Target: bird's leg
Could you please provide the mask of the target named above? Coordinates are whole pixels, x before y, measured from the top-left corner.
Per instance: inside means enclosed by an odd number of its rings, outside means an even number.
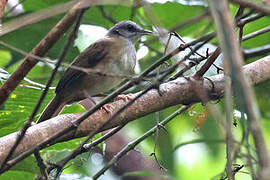
[[[133,99],[134,98],[132,93],[128,93],[130,94],[123,95],[119,95],[114,99],[115,101],[122,100],[126,102]]]
[[[103,105],[100,109],[102,109],[107,113],[109,114],[112,113],[110,109],[111,109],[112,106],[108,104]],[[90,94],[86,91],[84,91],[85,96],[95,105],[97,104],[97,103]]]
[[[106,104],[102,106],[101,109],[103,109],[106,113],[111,114],[112,114],[111,108],[113,107],[109,104]]]

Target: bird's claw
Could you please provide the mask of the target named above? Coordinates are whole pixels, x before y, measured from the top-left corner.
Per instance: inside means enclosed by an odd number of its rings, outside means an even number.
[[[112,106],[110,104],[106,104],[102,106],[101,109],[105,111],[107,114],[111,114],[112,113],[111,108],[112,110]]]
[[[125,102],[126,102],[133,99],[133,95],[134,94],[130,93],[126,95],[119,95],[114,99],[115,101],[122,100]]]

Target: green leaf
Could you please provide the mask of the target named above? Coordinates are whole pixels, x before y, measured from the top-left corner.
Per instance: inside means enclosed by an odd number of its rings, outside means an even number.
[[[152,173],[153,172],[145,171],[136,171],[134,172],[129,172],[125,173],[122,175],[123,177],[130,176],[140,176],[155,177],[162,177],[160,175]]]
[[[7,62],[11,59],[11,55],[9,51],[7,50],[1,50],[0,48],[0,67],[4,67],[7,63],[5,62]]]
[[[35,173],[39,173],[39,168],[38,166],[35,158],[34,155],[32,155],[28,157],[22,161],[16,164],[11,170],[14,171],[28,172],[35,174]]]
[[[82,137],[84,138],[77,138],[72,140],[66,141],[59,143],[53,145],[43,150],[41,151],[43,152],[45,152],[50,151],[48,152],[66,151],[73,150],[79,146],[81,142],[84,142],[82,141],[86,138]]]
[[[15,89],[15,90],[10,96],[3,106],[1,107],[0,112],[0,136],[3,136],[16,131],[23,126],[23,124],[28,118],[32,112],[42,92],[40,88],[36,86],[34,89],[32,84],[30,84],[24,81],[20,86]],[[74,106],[67,107],[63,112],[63,113],[67,113],[83,111],[83,108],[79,105],[72,105]],[[49,90],[49,91],[39,111],[39,113],[41,112],[52,98],[54,93],[53,90]]]
[[[86,164],[91,164],[90,155],[91,154],[87,152],[79,155],[75,158],[68,162],[69,163],[65,166],[64,173],[78,173],[81,175],[89,176],[87,175],[89,175],[88,171],[90,171],[84,167],[88,165]],[[53,151],[49,150],[43,156],[45,161],[52,163],[56,163],[69,155],[72,151],[73,150],[69,150]]]
[[[23,6],[26,11],[36,11],[50,7],[50,6],[66,2],[69,2],[69,0],[56,0],[58,1],[52,0],[44,0],[40,1],[34,0],[26,0],[28,1],[23,1]]]
[[[32,155],[17,164],[8,171],[1,175],[0,178],[2,180],[17,180],[18,178],[21,180],[29,180],[34,179],[34,178],[40,171],[36,161],[35,157]]]
[[[60,16],[53,17],[39,22],[34,24],[29,25],[0,37],[0,40],[5,42],[13,46],[26,52],[30,52],[47,34],[57,23],[62,17],[62,15],[58,15]],[[61,50],[63,46],[67,40],[68,34],[65,34],[49,51],[46,56],[52,59],[55,59],[59,57]],[[78,54],[78,50],[74,47],[71,47],[66,58],[69,62],[75,58]],[[21,59],[20,55],[20,59],[14,60],[12,61],[16,62]],[[0,47],[6,49],[5,47],[1,46]],[[16,54],[18,54],[17,51]],[[6,64],[8,63],[7,61]]]
[[[211,117],[208,117],[206,120],[206,121],[200,131],[203,137],[203,139],[206,139],[206,144],[209,148],[210,152],[212,153],[213,157],[217,157],[218,156],[220,151],[221,151],[220,146],[221,145],[217,143],[211,143],[211,139],[213,139],[213,134],[215,135],[214,138],[217,139],[221,139],[218,127],[218,125],[215,120]],[[209,144],[208,142],[207,140],[209,140]]]
[[[161,160],[160,159],[160,164],[163,166],[168,170],[169,174],[174,176],[175,171],[174,166],[174,159],[175,161],[174,154],[173,146],[172,144],[171,137],[170,133],[164,132],[164,130],[162,129],[160,129],[158,135],[158,142],[157,142]]]
[[[0,136],[6,135],[19,129],[28,118],[28,117],[31,113],[33,108],[37,102],[38,99],[41,93],[41,90],[32,88],[18,86],[16,89],[10,96],[3,106],[1,107],[0,112]],[[50,90],[49,94],[50,98],[52,95],[51,91]],[[46,103],[49,101],[46,98],[45,102]],[[43,108],[44,108],[45,103],[44,103]]]
[[[243,47],[246,48],[252,48],[262,46],[268,44],[270,44],[270,32],[268,32],[250,39],[243,42]],[[244,26],[244,35],[246,35],[250,33],[254,32],[263,28],[269,26],[270,22],[270,18],[266,16],[266,17],[261,18],[248,24]]]
[[[47,149],[42,151],[46,152],[47,150],[52,151],[56,151],[69,150],[73,150],[79,146],[85,139],[87,137],[83,137],[81,138],[77,138],[72,140],[66,141],[59,143],[53,145],[47,148],[45,148]],[[101,137],[102,135],[103,134],[99,133],[97,134],[92,138],[91,142]],[[104,142],[102,144],[101,142],[98,146],[101,150],[105,147],[102,147],[105,145]]]
[[[189,6],[183,5],[179,3],[173,2],[168,2],[164,4],[159,4],[157,3],[152,6],[153,7],[152,10],[153,11],[155,16],[159,18],[159,20],[163,26],[165,28],[169,29],[171,28],[180,22],[182,22],[194,16],[198,15],[204,11],[205,9],[204,7],[198,6]],[[178,14],[181,13],[181,15]]]
[[[17,180],[19,176],[19,179],[21,180],[30,180],[35,179],[33,178],[37,175],[36,174],[30,173],[26,171],[15,171],[9,170],[9,171],[1,175],[0,174],[0,179],[3,180]]]

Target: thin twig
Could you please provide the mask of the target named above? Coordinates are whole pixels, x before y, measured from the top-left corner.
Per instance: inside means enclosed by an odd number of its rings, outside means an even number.
[[[238,39],[239,37],[239,42],[241,45],[242,41],[243,33],[244,26],[239,26],[239,34]]]
[[[242,27],[247,24],[251,22],[255,21],[265,16],[263,13],[258,13],[252,16],[247,17],[242,19],[240,19],[237,21],[237,25],[238,27]]]
[[[244,18],[243,15],[245,8],[246,7],[240,6],[238,9],[237,14],[236,12],[235,19],[238,20]]]
[[[39,166],[42,178],[43,179],[48,180],[49,178],[48,179],[48,174],[46,170],[47,167],[46,166],[44,163],[44,162],[39,152],[37,150],[34,154],[37,161],[38,166]]]
[[[208,143],[206,144],[211,143],[225,143],[225,140],[223,139],[194,139],[196,140],[192,140],[184,142],[183,142],[179,144],[174,147],[174,151],[175,151],[182,147],[182,146],[198,143]]]
[[[216,50],[212,53],[214,54],[210,55],[204,65],[196,72],[194,76],[197,77],[202,77],[207,71],[210,67],[215,61],[220,54],[221,52],[220,48],[216,48]]]
[[[231,0],[232,2],[240,5],[244,7],[246,7],[257,10],[258,11],[264,13],[268,15],[270,15],[270,7],[268,6],[264,6],[266,5],[256,3],[249,0]]]
[[[197,16],[191,18],[183,22],[181,22],[172,28],[171,27],[170,32],[173,32],[183,28],[189,25],[191,25],[197,22],[199,22],[205,18],[210,17],[210,12],[207,10],[205,11],[201,14],[200,14]]]
[[[269,54],[270,50],[270,44],[266,44],[268,45],[265,45],[258,47],[250,49],[244,49],[243,54],[245,59],[252,57],[260,56],[264,54],[268,54],[267,53]]]
[[[241,19],[245,18],[256,12],[254,9],[249,10],[248,12],[244,12],[241,16],[236,17],[235,20],[237,22]]]
[[[259,30],[246,35],[242,38],[243,41],[247,40],[251,38],[253,38],[257,36],[270,31],[270,26],[268,26]]]
[[[92,1],[82,0],[80,1],[74,0],[67,3],[64,3],[65,8],[75,5],[71,9],[46,36],[39,43],[31,52],[31,54],[34,54],[40,56],[44,56],[45,54],[68,29],[73,23],[75,21],[76,15],[75,17],[76,14],[80,9],[95,5],[103,5],[109,3],[105,1]],[[24,60],[24,61],[9,78],[1,87],[0,90],[0,106],[6,101],[10,94],[18,85],[32,68],[36,65],[38,61],[29,57]],[[116,0],[118,1],[110,1],[110,4],[119,4],[126,6],[130,6],[131,4],[127,1],[123,1]],[[61,11],[61,7],[60,10],[59,10],[59,6],[54,6],[55,11],[60,11]],[[46,11],[46,15],[52,11],[48,12],[48,8]],[[0,34],[3,35],[3,30]]]
[[[94,147],[101,143],[102,142],[109,138],[113,135],[115,134],[122,129],[125,125],[126,124],[122,125],[121,125],[113,129],[101,137],[92,142],[88,144],[85,144],[81,150],[82,151],[78,152],[78,155],[89,151]],[[52,164],[52,166],[48,168],[48,173],[49,173],[55,168],[57,168],[57,171],[61,171],[62,167],[63,169],[63,163],[64,165],[66,161],[70,161],[72,159],[66,159],[70,157],[67,157],[63,159],[54,164]]]
[[[137,145],[150,136],[155,133],[157,128],[159,128],[157,124],[156,126],[151,129],[137,139],[129,143],[119,152],[99,171],[92,177],[93,179],[94,180],[98,178],[107,170],[111,167],[122,157],[131,150],[135,148]],[[168,117],[161,122],[159,123],[164,126],[165,125],[180,114],[187,110],[190,106],[190,105],[188,106],[183,106],[176,111]]]
[[[69,10],[72,11],[81,9],[93,6],[115,5],[119,5],[124,6],[131,7],[132,5],[131,1],[121,0],[109,0],[111,1],[105,0],[94,1],[84,0],[70,0],[70,1],[52,6],[48,7],[50,8],[40,10],[29,14],[23,15],[8,22],[4,24],[0,33],[0,37],[6,34],[16,30],[30,24],[36,23],[42,20],[64,13]]]
[[[198,15],[198,16],[193,17],[183,22],[181,22],[178,24],[177,24],[169,30],[169,32],[173,32],[177,31],[182,28],[186,27],[200,21],[205,18],[208,17],[209,17],[209,11],[207,11],[203,12],[204,13]],[[159,37],[155,37],[151,38],[145,41],[145,43],[149,45],[150,44],[153,42],[155,42],[158,38]]]
[[[251,149],[250,146],[251,146],[249,142],[250,130],[249,128],[246,128],[247,130],[246,136],[244,138],[246,142],[246,146],[245,147],[247,151],[247,153],[248,155],[244,157],[246,157],[248,166],[250,170],[251,175],[253,179],[254,180],[258,179],[256,178],[256,174],[254,168],[254,163],[252,161]]]
[[[114,24],[118,23],[117,22],[117,21],[110,16],[111,15],[108,15],[106,11],[105,11],[103,6],[100,6],[99,8],[101,12],[103,17],[104,17]]]
[[[88,151],[92,148],[99,144],[100,143],[104,141],[116,133],[120,130],[126,125],[124,124],[122,125],[121,125],[113,129],[101,137],[97,139],[91,143],[89,144],[85,144],[84,147],[83,145],[84,151]]]
[[[53,64],[56,64],[56,61],[52,60],[51,59],[38,56],[24,51],[13,46],[5,42],[1,41],[0,40],[0,44],[12,50],[25,56],[25,58],[32,58],[41,62]]]
[[[71,69],[79,70],[86,73],[94,73],[101,76],[114,77],[119,78],[126,79],[130,80],[133,79],[133,76],[125,75],[121,75],[113,73],[108,73],[103,71],[99,69],[89,68],[85,68],[68,64],[69,63],[61,63],[61,66],[68,68],[73,68]],[[52,64],[56,65],[57,63],[57,61],[51,60],[49,58],[45,58],[34,55],[26,52],[13,46],[2,41],[0,41],[0,45],[1,44],[6,47],[27,57],[24,58],[26,58],[30,57],[34,59],[45,63],[46,64]],[[148,80],[146,77],[144,80]]]
[[[237,13],[234,18],[236,21],[237,22],[238,22],[243,18],[239,18],[242,17],[245,9],[243,6],[240,6],[237,12]],[[240,25],[242,26],[239,26],[239,42],[241,45],[242,40],[243,32],[244,25]]]

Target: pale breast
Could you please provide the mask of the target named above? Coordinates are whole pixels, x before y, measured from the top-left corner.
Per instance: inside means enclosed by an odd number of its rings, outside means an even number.
[[[134,70],[136,63],[136,50],[132,42],[126,40],[120,39],[114,43],[109,54],[107,55],[105,60],[99,63],[95,68],[102,72],[107,73],[111,75],[124,76],[129,76],[134,74]],[[85,86],[85,87],[89,93],[93,95],[98,93],[105,92],[117,86],[122,80],[122,79],[118,77],[106,76],[100,76],[96,74],[91,74],[90,77],[92,78],[88,78],[87,82],[92,82],[86,85]],[[95,88],[92,87],[94,84]]]
[[[123,50],[122,54],[121,58],[122,57],[120,61],[121,61],[121,70],[119,71],[124,71],[120,73],[123,74],[130,75],[134,73],[134,69],[136,64],[136,50],[133,44],[128,44],[124,50]]]
[[[119,39],[115,49],[113,49],[113,56],[111,57],[112,59],[108,65],[108,69],[106,69],[106,71],[120,75],[131,75],[134,73],[134,69],[136,64],[136,50],[132,42],[128,40],[125,40]]]

